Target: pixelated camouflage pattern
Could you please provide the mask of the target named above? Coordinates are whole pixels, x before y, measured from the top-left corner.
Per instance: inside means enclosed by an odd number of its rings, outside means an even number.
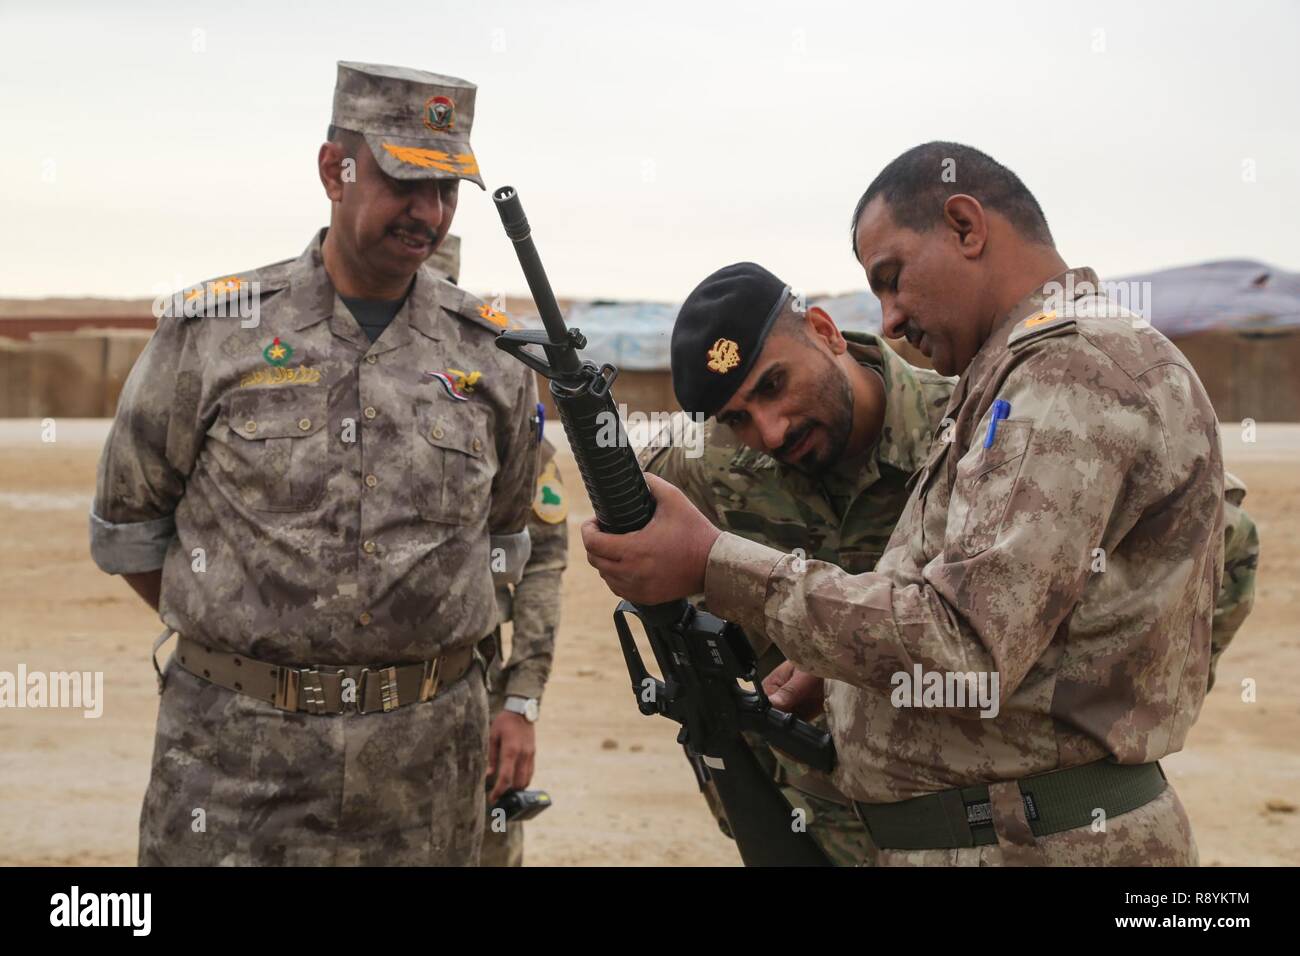
[[[239,318],[164,318],[128,378],[101,460],[95,503],[97,552],[111,554],[116,540],[129,541],[135,527],[174,514],[176,532],[162,565],[161,618],[176,631],[209,647],[292,666],[383,665],[425,660],[478,641],[495,628],[499,614],[490,572],[489,533],[511,534],[525,527],[536,465],[534,376],[492,345],[497,329],[476,316],[479,302],[422,268],[400,313],[373,346],[335,293],[320,259],[322,231],[299,259],[241,277],[261,284],[260,325],[242,329]],[[238,856],[309,833],[336,838],[343,854],[359,816],[321,813],[306,795],[338,777],[338,793],[375,818],[366,839],[377,846],[386,819],[405,832],[436,800],[439,816],[425,825],[432,844],[411,833],[398,840],[443,848],[421,860],[460,860],[477,854],[478,833],[434,840],[446,821],[480,821],[487,706],[476,691],[376,716],[320,717],[287,713],[208,685],[201,704],[180,693],[190,678],[173,670],[160,718],[153,781],[142,818],[142,855],[172,832],[179,804],[202,806],[225,821],[248,820],[242,801],[271,791],[258,841],[196,844],[215,848],[186,859],[272,861],[273,855]],[[277,337],[293,349],[285,369],[308,369],[318,380],[275,385],[264,351]],[[450,367],[483,372],[468,401],[458,402],[425,373]],[[186,753],[208,740],[257,761],[255,771]],[[410,754],[418,764],[378,763],[372,755]],[[439,764],[452,762],[458,775],[478,773],[471,789]],[[205,570],[192,570],[192,551],[204,551]],[[472,814],[455,802],[472,794]],[[250,716],[250,722],[225,721],[232,713]],[[355,441],[343,440],[350,419]]]
[[[953,441],[935,441],[876,572],[856,575],[816,560],[797,570],[795,558],[729,533],[719,537],[709,558],[705,591],[712,611],[773,639],[801,669],[829,678],[826,703],[840,761],[832,778],[843,793],[865,802],[887,803],[979,782],[994,784],[1108,757],[1124,763],[1147,763],[1180,749],[1200,709],[1208,682],[1211,624],[1222,572],[1224,480],[1217,419],[1197,376],[1181,353],[1156,330],[1125,318],[1105,318],[1095,297],[1075,300],[1072,320],[1025,328],[1045,298],[1040,291],[1019,304],[992,333],[961,378],[947,409]],[[1000,678],[999,714],[983,719],[975,709],[899,708],[891,704],[892,675],[916,664],[931,672],[992,672]],[[1166,842],[1169,856],[1193,853],[1189,829],[1171,824],[1176,806],[1154,802],[1162,815],[1124,837],[1113,827],[1099,838],[1112,856],[1133,842],[1151,856]],[[995,397],[1012,405],[990,449],[983,446]],[[1076,270],[1074,288],[1098,287],[1091,270]],[[1105,553],[1105,572],[1093,572],[1098,547]],[[1057,835],[1064,845],[1078,834]]]
[[[1257,526],[1242,506],[1247,490],[1245,484],[1232,473],[1225,472],[1224,545],[1224,570],[1221,588],[1215,610],[1212,634],[1209,687],[1215,686],[1217,662],[1253,608],[1259,551],[1259,540]]]

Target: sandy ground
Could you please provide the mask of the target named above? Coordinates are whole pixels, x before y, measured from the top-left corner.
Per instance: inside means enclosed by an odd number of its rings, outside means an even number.
[[[157,702],[148,650],[161,625],[121,580],[99,574],[87,555],[86,518],[105,421],[60,421],[54,444],[40,442],[40,422],[0,421],[0,671],[103,671],[106,698],[102,718],[91,720],[72,710],[0,710],[0,864],[134,864],[140,803],[147,779]],[[732,865],[740,862],[733,845],[717,832],[674,740],[675,725],[638,714],[609,620],[614,600],[582,556],[576,527],[591,512],[567,450],[560,461],[571,495],[571,565],[564,584],[564,613],[556,664],[540,721],[537,785],[551,790],[556,805],[527,828],[526,861],[533,864]],[[1261,426],[1255,444],[1242,445],[1238,427],[1224,426],[1227,463],[1251,486],[1247,505],[1259,525],[1263,550],[1256,610],[1221,663],[1218,684],[1207,700],[1185,750],[1164,761],[1194,823],[1203,864],[1300,864],[1300,625],[1300,426]],[[1240,687],[1247,678],[1257,683],[1257,701],[1243,702]]]

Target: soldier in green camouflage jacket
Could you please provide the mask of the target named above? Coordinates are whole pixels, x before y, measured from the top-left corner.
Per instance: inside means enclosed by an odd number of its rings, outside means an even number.
[[[740,443],[730,428],[712,419],[695,427],[703,432],[669,446],[672,436],[683,433],[680,422],[664,430],[641,452],[642,467],[680,487],[707,518],[719,528],[806,559],[829,561],[855,574],[872,570],[892,533],[908,496],[909,477],[927,457],[934,439],[942,440],[949,425],[942,417],[956,380],[908,364],[874,334],[845,332],[849,350],[859,363],[876,371],[884,381],[885,407],[879,439],[865,461],[842,459],[816,480]],[[760,744],[755,748],[761,761],[772,769],[793,807],[803,810],[808,829],[838,866],[866,863],[871,841],[846,800],[825,777]],[[1225,531],[1226,545],[1225,573],[1215,614],[1210,682],[1214,680],[1214,664],[1252,607],[1258,538],[1252,521],[1240,507],[1246,488],[1230,474],[1226,481]],[[766,675],[785,658],[761,633],[748,635],[760,656],[760,673]],[[726,826],[714,797],[705,793],[725,832]],[[826,727],[824,715],[815,722]]]

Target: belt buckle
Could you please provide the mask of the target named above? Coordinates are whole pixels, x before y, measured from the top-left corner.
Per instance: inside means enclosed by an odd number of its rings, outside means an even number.
[[[426,702],[436,695],[439,688],[441,676],[441,655],[429,661],[424,662],[419,698],[420,702]]]
[[[302,711],[316,715],[325,714],[325,699],[319,671],[311,668],[298,669],[281,666],[277,676],[277,686],[273,703],[277,708],[288,711]]]
[[[396,666],[390,666],[377,672],[383,677],[380,690],[382,709],[386,713],[400,706]]]
[[[377,669],[363,668],[357,686],[357,695],[355,703],[355,713],[360,714],[370,713],[365,707],[366,689],[370,676],[380,678],[380,695],[382,711],[387,713],[402,705],[399,697],[396,666]]]
[[[282,665],[277,670],[276,690],[273,701],[274,706],[282,710],[293,712],[298,710],[299,693],[301,680],[299,670]]]

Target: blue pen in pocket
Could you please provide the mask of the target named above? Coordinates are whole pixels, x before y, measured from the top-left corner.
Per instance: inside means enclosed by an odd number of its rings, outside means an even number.
[[[997,424],[1001,420],[1005,419],[1010,415],[1011,409],[1010,403],[998,398],[993,404],[990,423],[983,447],[987,449],[993,446],[996,435]]]

